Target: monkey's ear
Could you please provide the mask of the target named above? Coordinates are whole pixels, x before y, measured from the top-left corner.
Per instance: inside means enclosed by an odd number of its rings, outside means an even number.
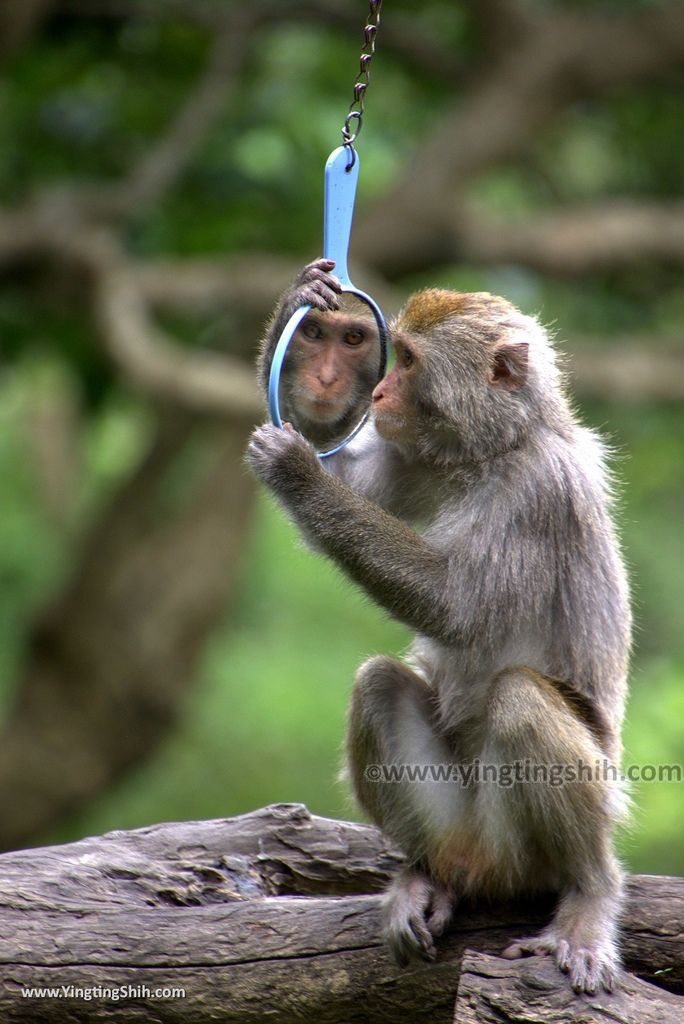
[[[529,345],[527,341],[516,341],[506,340],[496,344],[492,352],[489,378],[491,383],[511,390],[515,390],[522,386],[527,378]]]

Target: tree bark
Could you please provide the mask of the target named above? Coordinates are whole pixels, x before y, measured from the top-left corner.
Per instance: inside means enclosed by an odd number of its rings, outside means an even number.
[[[667,1024],[683,1019],[684,1001],[676,993],[684,991],[684,879],[633,876],[623,924],[623,945],[626,966],[669,990],[626,977],[624,990],[615,996],[577,997],[551,962],[534,959],[510,963],[495,956],[511,938],[543,925],[553,908],[553,898],[488,906],[464,905],[450,934],[439,942],[439,960],[400,970],[387,957],[380,938],[380,892],[402,859],[378,830],[366,825],[317,818],[300,805],[275,805],[248,815],[219,821],[158,825],[55,847],[0,855],[0,1020],[46,1022],[153,1021],[157,1024],[201,1024],[205,1021],[290,1024],[302,1020],[373,1024],[377,1022],[521,1021],[614,1021]],[[43,998],[21,994],[28,986],[68,987]],[[94,986],[113,988],[132,985],[126,996],[92,992]],[[154,997],[156,988],[183,989],[183,994]]]
[[[657,989],[633,976],[625,975],[620,990],[610,995],[603,992],[591,997],[576,998],[550,959],[534,957],[521,961],[509,961],[468,950],[463,958],[454,1015],[454,1024],[515,1024],[523,1019],[528,1024],[624,1024],[634,1021],[643,1024],[656,1024],[681,1020],[682,998]],[[525,1015],[521,1018],[522,1007]]]

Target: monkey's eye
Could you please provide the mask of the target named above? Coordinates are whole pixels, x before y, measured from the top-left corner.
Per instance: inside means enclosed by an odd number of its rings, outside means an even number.
[[[398,353],[399,360],[404,368],[408,368],[413,365],[415,358],[413,352],[409,349],[403,346]]]
[[[345,333],[345,343],[350,346],[355,347],[361,345],[365,339],[365,336],[363,332],[359,330],[353,330]]]
[[[302,332],[307,339],[312,340],[318,340],[324,335],[319,325],[313,320],[306,320],[301,328]]]

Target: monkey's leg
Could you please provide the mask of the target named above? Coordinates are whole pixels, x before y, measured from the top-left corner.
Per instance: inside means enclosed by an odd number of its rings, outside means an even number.
[[[455,895],[451,888],[435,879],[424,870],[426,849],[431,836],[441,833],[447,821],[452,825],[459,812],[454,786],[427,778],[409,781],[400,773],[404,766],[425,766],[450,764],[454,756],[445,738],[437,733],[433,697],[428,685],[405,665],[386,657],[376,657],[363,664],[357,674],[350,709],[347,739],[347,751],[349,771],[356,797],[373,821],[395,841],[407,855],[408,865],[391,884],[385,899],[385,938],[397,961],[402,965],[417,954],[432,960],[436,954],[433,939],[445,930],[453,914]]]
[[[540,935],[513,943],[503,954],[512,959],[528,953],[553,955],[560,969],[569,973],[574,990],[592,993],[601,987],[612,992],[619,970],[616,934],[622,887],[621,872],[612,850],[612,835],[619,813],[619,794],[594,768],[604,763],[602,750],[588,726],[581,721],[549,680],[525,670],[509,670],[499,675],[493,684],[488,709],[488,741],[482,759],[500,763],[529,760],[540,765],[563,765],[576,773],[572,781],[567,771],[561,785],[525,782],[488,794],[488,814],[497,815],[497,803],[502,804],[499,822],[516,823],[521,850],[534,851],[521,866],[532,882],[537,872],[557,864],[562,892],[554,920]],[[577,781],[579,769],[585,765],[585,781]]]

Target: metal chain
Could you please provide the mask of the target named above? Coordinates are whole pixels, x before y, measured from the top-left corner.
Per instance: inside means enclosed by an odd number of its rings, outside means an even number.
[[[370,65],[375,52],[376,35],[380,19],[382,0],[369,0],[369,12],[367,22],[364,28],[364,45],[360,56],[359,71],[353,85],[353,99],[342,128],[342,134],[343,144],[350,149],[351,160],[349,167],[353,166],[355,155],[353,144],[361,131],[364,111],[364,100],[370,78]]]

